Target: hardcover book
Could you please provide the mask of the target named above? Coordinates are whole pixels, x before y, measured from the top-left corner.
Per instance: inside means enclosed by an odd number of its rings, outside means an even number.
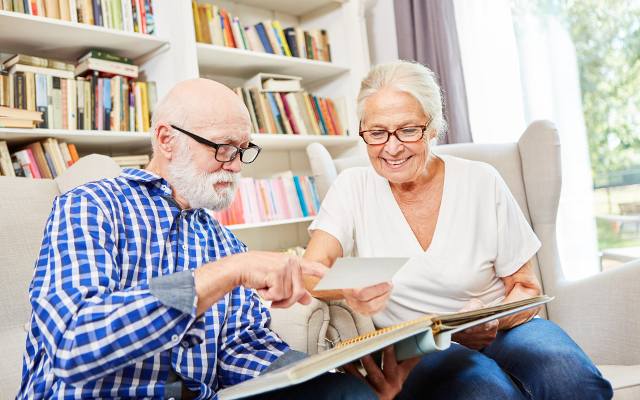
[[[308,357],[281,368],[236,385],[221,390],[217,394],[220,400],[233,400],[286,387],[307,381],[324,373],[361,358],[366,355],[377,352],[390,345],[394,345],[396,357],[399,361],[437,351],[445,350],[450,346],[452,334],[484,323],[542,305],[553,299],[547,296],[539,296],[527,299],[472,311],[441,315],[430,315],[374,331],[339,343],[330,350]]]

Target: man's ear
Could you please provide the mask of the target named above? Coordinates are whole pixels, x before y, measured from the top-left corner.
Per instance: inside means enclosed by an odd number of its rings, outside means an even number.
[[[176,147],[176,141],[174,136],[171,131],[172,128],[168,125],[161,123],[156,126],[154,133],[156,140],[158,150],[166,159],[171,160],[172,156],[175,151]]]

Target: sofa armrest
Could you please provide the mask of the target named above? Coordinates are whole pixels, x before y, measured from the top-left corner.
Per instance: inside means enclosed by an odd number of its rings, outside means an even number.
[[[297,304],[287,309],[273,308],[270,310],[272,318],[271,323],[271,329],[279,335],[292,349],[310,354],[315,354],[328,348],[327,344],[325,340],[330,317],[328,305],[320,300],[314,298],[310,304],[306,305]]]
[[[329,312],[331,316],[327,333],[327,337],[331,343],[336,343],[360,335],[373,331],[375,328],[371,318],[357,313],[350,308],[344,300],[338,300],[329,302]]]
[[[565,283],[556,288],[557,298],[548,305],[550,319],[557,323],[592,357],[596,364],[608,364],[627,365],[640,364],[640,283],[640,259],[611,270],[603,272],[583,280]]]

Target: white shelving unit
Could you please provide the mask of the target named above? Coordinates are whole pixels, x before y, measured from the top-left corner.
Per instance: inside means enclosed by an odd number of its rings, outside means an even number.
[[[0,128],[0,140],[7,141],[10,146],[24,144],[50,137],[76,144],[82,154],[94,152],[104,152],[104,146],[108,146],[117,153],[150,152],[150,134],[142,132],[105,131],[87,130],[41,129]],[[262,147],[263,151],[272,150],[304,150],[308,144],[318,142],[331,149],[342,148],[356,143],[359,139],[353,136],[326,136],[304,135],[262,134],[252,134],[252,141]]]
[[[292,224],[303,223],[307,223],[312,221],[314,217],[302,217],[304,218],[288,219],[276,221],[270,221],[257,223],[245,224],[241,224],[231,225],[227,227],[234,232],[238,231],[250,229],[267,228],[275,226]]]
[[[156,36],[118,31],[97,26],[82,24],[6,11],[0,11],[0,51],[4,53],[21,53],[48,58],[73,61],[81,56],[90,48],[101,48],[134,59],[138,59],[162,48],[169,45],[168,41]]]
[[[198,43],[197,47],[199,68],[202,75],[213,74],[224,75],[247,79],[260,72],[266,72],[300,76],[309,84],[338,76],[349,71],[349,68],[328,62],[304,59],[295,57],[289,57],[240,49],[222,47],[209,44]]]
[[[253,24],[268,20],[279,20],[283,26],[299,26],[303,29],[326,29],[331,46],[332,63],[196,43],[191,4],[190,0],[154,0],[156,35],[144,35],[4,11],[0,11],[0,53],[21,53],[73,62],[91,48],[100,48],[135,59],[148,80],[156,81],[159,99],[177,82],[200,76],[214,79],[233,87],[242,85],[246,79],[259,72],[269,72],[300,76],[306,89],[321,96],[344,99],[347,109],[349,136],[253,134],[251,139],[264,149],[257,162],[243,169],[243,176],[267,177],[289,170],[301,175],[311,173],[305,151],[306,146],[313,142],[323,143],[335,156],[352,153],[360,141],[356,133],[358,125],[355,115],[355,102],[360,81],[369,68],[363,0],[201,0],[226,8],[231,15],[240,17],[243,24]],[[11,147],[52,136],[76,144],[81,155],[96,152],[113,155],[138,154],[151,151],[149,133],[104,131],[0,128],[0,140],[6,140]],[[308,237],[306,229],[312,217],[230,226],[252,249],[277,249],[306,244]]]

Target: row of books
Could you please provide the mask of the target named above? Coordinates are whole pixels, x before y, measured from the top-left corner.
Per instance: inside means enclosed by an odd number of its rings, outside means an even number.
[[[296,27],[283,28],[278,20],[267,20],[254,25],[243,26],[238,17],[232,16],[223,8],[210,4],[199,4],[193,0],[192,5],[196,38],[198,42],[248,50],[292,57],[297,57],[330,62],[331,58],[330,44],[326,30],[312,30],[306,31]]]
[[[112,29],[149,34],[155,34],[155,25],[152,4],[152,0],[0,0],[0,10],[17,12],[26,14],[100,26]]]
[[[8,107],[0,106],[0,128],[34,128],[38,124],[42,122],[42,112],[30,111]]]
[[[227,225],[273,221],[305,217],[317,215],[320,206],[320,202],[313,177],[307,176],[294,176],[290,171],[281,176],[265,179],[258,179],[245,177],[240,179],[236,196],[232,204],[228,209],[216,213],[216,216],[222,224]]]
[[[14,176],[34,178],[36,179],[45,178],[52,179],[63,173],[69,167],[79,159],[78,153],[74,144],[68,144],[53,138],[49,138],[38,142],[34,142],[10,154],[6,141],[0,141],[0,173],[4,176],[16,177]]]
[[[150,159],[149,155],[144,154],[142,155],[116,156],[110,157],[122,168],[136,168],[141,169],[145,168],[148,163],[149,165]]]
[[[334,100],[313,95],[304,91],[292,92],[271,92],[261,91],[257,88],[236,88],[235,92],[242,98],[250,113],[254,132],[265,133],[297,134],[312,135],[347,135],[344,122],[345,118],[344,103],[343,99]]]
[[[157,98],[155,82],[138,81],[130,78],[138,75],[137,66],[130,64],[131,60],[97,51],[91,51],[78,61],[77,65],[42,58],[23,55],[17,55],[5,62],[3,66],[8,73],[0,76],[0,106],[42,112],[42,121],[36,127],[71,130],[80,129],[127,131],[148,131],[152,112]]]

